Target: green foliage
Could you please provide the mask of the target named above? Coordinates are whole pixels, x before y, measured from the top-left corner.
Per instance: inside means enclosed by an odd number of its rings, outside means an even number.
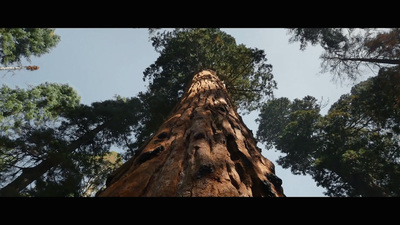
[[[149,91],[160,90],[164,91],[166,96],[175,99],[181,96],[187,83],[191,81],[193,75],[203,70],[214,70],[225,85],[232,99],[240,109],[250,111],[257,109],[261,100],[263,100],[272,95],[273,89],[276,88],[276,83],[273,79],[272,70],[272,66],[266,63],[267,59],[263,50],[248,48],[242,44],[238,45],[233,37],[217,28],[210,29],[175,29],[171,31],[158,32],[156,36],[153,30],[151,37],[152,44],[160,55],[156,61],[145,70],[144,75],[144,79],[149,78],[150,82]]]
[[[394,66],[398,66],[400,61],[400,29],[396,28],[388,29],[357,29],[351,28],[347,29],[343,28],[292,28],[288,30],[292,35],[288,42],[300,42],[300,49],[304,50],[308,43],[315,45],[319,44],[324,50],[320,57],[322,60],[322,72],[330,71],[336,78],[343,79],[348,78],[354,81],[360,76],[365,69],[371,70],[373,68],[388,68]]]
[[[260,124],[257,136],[260,141],[265,142],[267,147],[273,146],[286,155],[277,161],[285,168],[290,168],[294,174],[310,174],[318,184],[327,189],[327,196],[400,196],[400,149],[399,145],[400,137],[400,109],[398,103],[399,96],[398,85],[399,74],[399,70],[394,68],[382,68],[378,76],[369,79],[353,87],[350,94],[343,95],[337,102],[332,105],[327,115],[323,116],[319,114],[319,107],[312,97],[291,101],[285,98],[270,100],[262,109],[258,120]]]
[[[11,89],[4,84],[0,90],[0,127],[4,132],[11,128],[17,129],[24,123],[31,121],[37,124],[41,123],[45,120],[53,120],[55,119],[64,112],[73,109],[79,105],[80,97],[76,92],[76,91],[67,85],[62,85],[50,83],[45,83],[25,91],[25,90],[19,88]]]
[[[90,146],[90,151],[104,152],[109,150],[111,145],[115,145],[127,151],[126,159],[133,154],[136,147],[134,135],[136,134],[141,127],[141,120],[146,119],[146,111],[143,111],[143,106],[141,100],[135,97],[127,98],[116,96],[114,100],[108,100],[101,102],[95,102],[91,104],[91,106],[82,105],[78,108],[70,112],[65,116],[69,119],[62,124],[61,128],[67,132],[71,127],[75,127],[73,133],[78,137],[82,137],[88,134],[93,128],[100,127],[101,128],[96,135],[91,135],[88,139]]]
[[[67,85],[62,85],[49,83],[45,83],[29,89],[25,90],[18,88],[12,89],[4,85],[0,91],[0,125],[1,129],[0,134],[0,180],[4,183],[11,180],[18,172],[27,166],[36,164],[46,157],[47,154],[62,147],[64,143],[59,140],[55,135],[55,130],[51,127],[60,122],[58,118],[63,115],[66,111],[72,110],[79,106],[80,98],[76,91]]]
[[[286,98],[279,98],[267,102],[261,110],[257,122],[259,122],[259,128],[257,132],[257,137],[259,141],[264,142],[268,150],[274,146],[287,155],[278,159],[278,163],[284,168],[291,168],[291,171],[295,174],[305,174],[310,172],[312,162],[314,159],[312,155],[316,145],[316,141],[314,135],[314,127],[316,127],[319,121],[320,115],[319,116],[320,107],[316,102],[315,97],[307,96],[302,99],[295,99],[293,102]]]
[[[117,96],[115,100],[94,103],[90,106],[79,104],[80,98],[76,91],[67,85],[45,83],[26,90],[17,88],[13,89],[3,85],[0,96],[2,100],[0,105],[2,116],[0,123],[1,128],[0,135],[0,180],[1,185],[0,195],[49,196],[89,196],[104,185],[106,179],[116,167],[122,163],[122,159],[119,155],[113,156],[114,160],[110,160],[110,152],[113,145],[128,149],[134,128],[138,123],[140,101],[136,98],[124,98]],[[29,180],[31,185],[27,186],[24,180]],[[10,194],[9,189],[18,191]]]
[[[351,94],[343,95],[331,108],[328,114],[320,119],[317,126],[313,127],[316,146],[310,155],[315,159],[310,171],[302,171],[312,175],[319,185],[327,188],[327,195],[334,196],[400,196],[399,139],[400,74],[399,70],[400,54],[400,29],[396,28],[386,29],[353,29],[331,28],[293,28],[288,31],[293,35],[288,42],[300,42],[300,49],[304,50],[308,42],[314,45],[319,44],[325,50],[321,56],[323,71],[329,71],[340,78],[346,77],[355,80],[362,72],[363,66],[369,70],[375,67],[379,69],[377,75],[353,87]],[[287,165],[296,165],[288,157]],[[281,140],[275,139],[274,145],[278,146]],[[294,148],[290,148],[286,151],[299,151]],[[270,135],[264,130],[260,135]],[[294,130],[287,125],[284,129]],[[296,141],[289,136],[290,141]]]
[[[343,28],[292,28],[288,31],[293,35],[289,40],[290,43],[296,42],[300,42],[300,49],[305,50],[308,43],[315,45],[319,44],[326,50],[330,51],[334,49],[339,49],[340,44],[346,41],[346,37],[343,33]]]
[[[16,63],[20,63],[22,58],[26,58],[29,62],[31,56],[40,56],[47,53],[59,43],[61,37],[54,33],[55,29],[47,28],[0,28],[0,64],[6,65]]]
[[[155,132],[178,102],[194,75],[203,70],[214,70],[225,85],[235,105],[241,109],[244,114],[260,107],[260,103],[272,96],[273,90],[276,86],[272,73],[272,66],[266,63],[267,59],[263,50],[248,48],[242,44],[236,44],[235,39],[219,29],[214,28],[210,29],[170,29],[162,31],[155,29],[150,29],[150,39],[155,49],[160,55],[155,62],[144,71],[144,80],[149,79],[148,91],[139,93],[138,97],[141,101],[142,111],[146,115],[140,119],[140,123],[135,135],[136,141],[132,146],[138,148]]]

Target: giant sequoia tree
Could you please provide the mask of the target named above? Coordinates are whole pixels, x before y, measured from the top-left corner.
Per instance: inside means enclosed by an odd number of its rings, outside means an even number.
[[[98,196],[182,196],[186,197],[211,196],[284,196],[281,185],[282,181],[275,174],[273,163],[261,155],[261,150],[257,147],[251,131],[246,127],[232,102],[224,85],[219,79],[216,74],[210,71],[202,71],[193,77],[192,82],[180,101],[167,119],[142,149],[132,158],[116,171],[109,181],[106,189],[98,194]]]
[[[150,79],[148,91],[139,93],[139,97],[142,101],[143,111],[148,113],[140,122],[140,127],[135,131],[136,142],[131,145],[136,151],[132,152],[130,160],[110,177],[107,189],[98,196],[261,196],[283,196],[280,179],[274,175],[273,164],[263,157],[254,140],[251,133],[242,122],[237,110],[243,113],[259,108],[262,101],[270,97],[276,85],[271,72],[272,66],[268,64],[263,50],[248,48],[242,44],[236,44],[234,38],[218,29],[175,29],[171,31],[157,32],[150,32],[152,43],[160,57],[144,71],[144,78]],[[206,72],[210,69],[217,73]]]
[[[175,29],[171,31],[150,31],[150,39],[155,49],[160,55],[154,63],[145,69],[143,79],[149,81],[148,90],[144,92],[140,92],[138,96],[142,104],[142,110],[145,114],[140,121],[139,127],[135,131],[135,141],[132,145],[132,149],[138,149],[160,126],[183,95],[185,87],[191,82],[193,75],[203,70],[211,69],[217,72],[219,77],[223,82],[233,102],[239,109],[241,113],[246,113],[259,108],[263,101],[271,97],[276,84],[273,78],[272,65],[268,64],[265,51],[254,48],[249,48],[242,44],[237,44],[234,38],[219,29]],[[130,158],[134,154],[133,150],[128,150],[126,158]]]

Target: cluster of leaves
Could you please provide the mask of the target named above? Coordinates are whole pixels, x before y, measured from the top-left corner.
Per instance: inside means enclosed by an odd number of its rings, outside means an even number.
[[[58,44],[60,40],[60,36],[55,33],[55,29],[47,28],[0,28],[0,64],[6,65],[16,63],[20,63],[22,58],[26,58],[29,62],[31,56],[40,56],[47,53]]]
[[[301,41],[301,48],[305,48],[306,43],[321,44],[325,51],[321,58],[336,71],[348,75],[350,79],[356,78],[360,63],[370,63],[380,68],[377,74],[354,86],[349,94],[342,95],[340,99],[332,105],[326,116],[320,114],[321,107],[314,97],[309,96],[291,101],[284,97],[268,101],[261,110],[258,121],[260,125],[256,136],[269,149],[273,147],[285,154],[277,162],[285,168],[290,168],[294,174],[310,174],[318,184],[327,189],[326,195],[331,196],[400,196],[400,100],[400,75],[399,64],[400,34],[399,29],[392,29],[386,32],[377,32],[375,36],[371,36],[371,30],[367,29],[363,35],[346,36],[342,29],[303,29],[298,28],[292,30],[295,36],[290,41]],[[339,71],[337,65],[342,65]],[[351,53],[350,49],[357,50]],[[352,34],[351,30],[346,34]]]

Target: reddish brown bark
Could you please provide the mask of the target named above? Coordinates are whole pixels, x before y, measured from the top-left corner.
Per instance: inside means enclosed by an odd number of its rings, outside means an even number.
[[[284,197],[281,181],[275,174],[274,165],[271,161],[262,156],[251,131],[246,126],[232,104],[224,86],[214,72],[208,71],[202,71],[194,76],[192,82],[181,100],[172,112],[170,116],[141,150],[132,158],[116,171],[104,191],[98,193],[97,196],[103,197],[112,196],[155,196],[174,197],[178,196],[187,197],[203,197],[207,196],[216,197],[224,196],[228,197],[241,196],[275,196]]]

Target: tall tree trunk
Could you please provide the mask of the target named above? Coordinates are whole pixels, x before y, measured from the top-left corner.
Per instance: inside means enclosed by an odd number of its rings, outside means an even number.
[[[194,76],[192,82],[179,103],[174,109],[169,117],[141,150],[116,171],[107,184],[107,188],[95,195],[100,197],[117,196],[156,196],[171,197],[180,196],[184,197],[227,196],[275,196],[284,197],[281,179],[275,175],[274,164],[269,160],[262,156],[251,131],[246,126],[232,104],[225,87],[213,71],[202,71]]]

